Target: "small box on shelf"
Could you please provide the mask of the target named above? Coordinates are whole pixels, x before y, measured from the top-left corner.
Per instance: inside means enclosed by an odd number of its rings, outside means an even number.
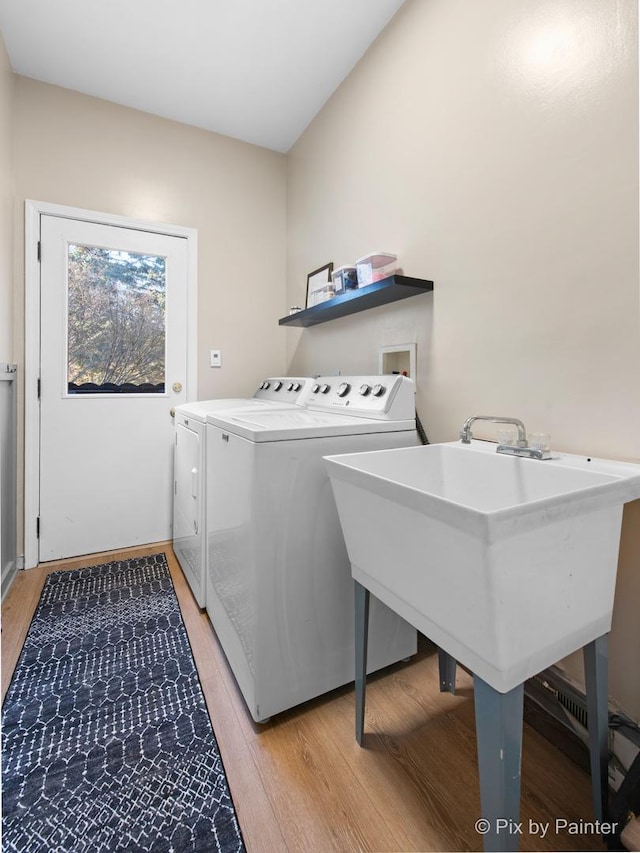
[[[352,265],[347,265],[340,267],[333,271],[332,277],[336,295],[343,292],[357,288],[358,284],[356,267]]]
[[[326,301],[335,297],[336,291],[333,282],[330,282],[323,287],[315,290],[309,294],[309,303],[307,307],[311,307],[319,305]]]
[[[394,274],[397,270],[397,255],[391,253],[381,252],[375,252],[358,259],[356,263],[358,287],[363,287],[375,282],[382,280]]]

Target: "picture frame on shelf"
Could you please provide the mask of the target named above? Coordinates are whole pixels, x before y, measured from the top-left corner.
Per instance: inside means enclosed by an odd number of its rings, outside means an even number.
[[[326,289],[332,282],[333,262],[330,262],[311,272],[307,276],[307,284],[305,308],[309,308],[320,303],[329,297],[325,295]]]

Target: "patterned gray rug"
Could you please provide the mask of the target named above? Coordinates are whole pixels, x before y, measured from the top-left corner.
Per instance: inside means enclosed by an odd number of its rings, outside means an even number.
[[[3,707],[2,754],[2,848],[5,853],[149,851],[156,853],[187,853],[191,851],[245,851],[227,781],[164,554],[49,574]]]

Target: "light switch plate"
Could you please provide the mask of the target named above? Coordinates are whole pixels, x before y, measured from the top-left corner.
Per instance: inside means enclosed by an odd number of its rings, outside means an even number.
[[[221,367],[221,350],[217,349],[211,349],[210,352],[210,367]]]

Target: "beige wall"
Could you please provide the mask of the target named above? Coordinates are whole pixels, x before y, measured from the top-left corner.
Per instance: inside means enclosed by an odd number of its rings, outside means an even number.
[[[0,35],[0,361],[14,362],[13,341],[13,170],[12,153],[13,149],[11,130],[12,126],[14,79],[2,36]]]
[[[281,373],[285,362],[285,338],[276,321],[285,310],[286,208],[285,181],[285,155],[23,77],[17,77],[15,131],[15,175],[18,233],[23,234],[23,204],[28,198],[158,222],[192,227],[198,229],[198,398],[253,393],[258,380],[268,373]],[[210,369],[208,359],[209,348],[222,349],[222,368]],[[16,328],[21,329],[24,317],[18,316]]]
[[[374,249],[398,252],[405,274],[434,280],[434,293],[304,330],[287,330],[290,372],[377,371],[379,346],[415,341],[418,355],[417,407],[431,441],[454,440],[467,415],[494,413],[520,416],[530,429],[550,432],[555,449],[640,461],[640,320],[638,250],[638,77],[637,3],[631,0],[409,0],[290,152],[288,162],[288,303],[303,304],[306,274],[328,260],[344,265]],[[626,513],[612,641],[611,693],[631,713],[640,718],[640,559],[640,508],[635,504]]]

